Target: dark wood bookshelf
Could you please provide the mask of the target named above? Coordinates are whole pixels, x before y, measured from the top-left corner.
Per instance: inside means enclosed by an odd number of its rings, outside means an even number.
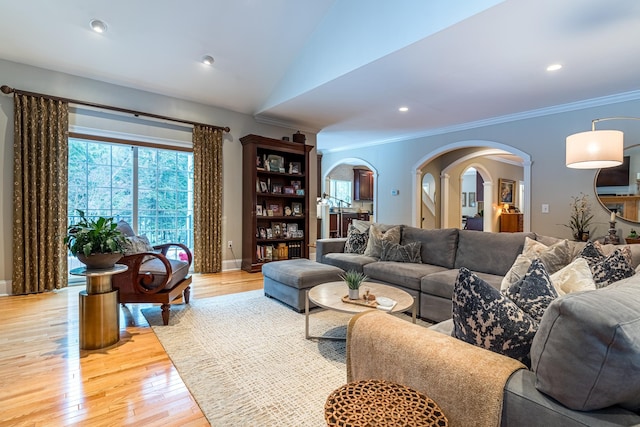
[[[285,141],[251,134],[240,138],[243,148],[243,156],[242,263],[242,269],[249,272],[260,272],[264,263],[282,260],[308,257],[309,227],[309,154],[313,147],[302,143]]]

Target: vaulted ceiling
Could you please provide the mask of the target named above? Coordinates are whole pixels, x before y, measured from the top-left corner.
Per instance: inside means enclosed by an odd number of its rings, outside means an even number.
[[[365,0],[142,0],[135,1],[51,0],[0,0],[3,21],[0,27],[0,58],[212,105],[255,116],[259,120],[318,133],[318,149],[325,150],[387,142],[547,112],[554,109],[640,97],[640,3],[636,0],[505,0],[428,0],[373,1]],[[108,23],[108,31],[100,35],[91,31],[88,23],[96,17]],[[205,54],[216,59],[211,67],[199,62]],[[552,73],[545,68],[556,62],[564,67]],[[409,107],[407,112],[398,112],[400,106]]]

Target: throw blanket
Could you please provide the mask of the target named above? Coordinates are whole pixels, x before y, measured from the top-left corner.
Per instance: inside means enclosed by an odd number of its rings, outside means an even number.
[[[347,377],[349,382],[367,379],[378,379],[396,382],[418,390],[435,401],[448,419],[450,427],[486,426],[493,427],[500,425],[504,387],[509,377],[514,371],[525,368],[523,364],[511,358],[479,348],[438,332],[416,325],[382,312],[372,311],[355,316],[349,323],[347,346]]]

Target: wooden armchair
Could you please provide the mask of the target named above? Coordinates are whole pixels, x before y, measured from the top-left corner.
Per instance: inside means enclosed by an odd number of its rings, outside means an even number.
[[[188,272],[192,262],[192,255],[190,251],[185,245],[178,243],[168,243],[152,247],[159,252],[142,252],[124,256],[118,263],[128,265],[128,271],[113,276],[112,281],[113,288],[118,290],[119,301],[123,306],[127,303],[161,303],[163,324],[168,325],[170,313],[170,305],[172,301],[183,295],[185,303],[189,304],[191,277]],[[187,261],[166,258],[170,246],[179,246],[187,255]]]

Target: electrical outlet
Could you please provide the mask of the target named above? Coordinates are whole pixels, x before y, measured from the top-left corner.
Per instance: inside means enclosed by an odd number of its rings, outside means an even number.
[[[542,204],[542,213],[549,213],[549,205],[547,204]]]
[[[232,242],[230,239],[228,242],[228,248],[232,248]]]

